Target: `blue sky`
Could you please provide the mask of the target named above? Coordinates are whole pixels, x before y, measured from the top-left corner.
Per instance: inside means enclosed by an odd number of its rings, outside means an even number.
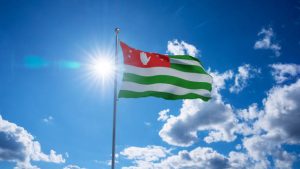
[[[155,98],[129,99],[120,99],[118,103],[117,132],[117,168],[291,168],[300,168],[300,131],[299,127],[300,113],[299,101],[300,97],[300,1],[155,1],[91,1],[72,0],[68,1],[0,1],[0,169],[22,168],[61,169],[85,169],[108,168],[111,154],[112,110],[112,79],[108,78],[102,81],[93,76],[88,68],[92,57],[113,57],[114,49],[114,27],[121,27],[120,39],[138,49],[165,54],[194,53],[204,64],[214,78],[213,100],[206,103],[199,100],[171,101]]]

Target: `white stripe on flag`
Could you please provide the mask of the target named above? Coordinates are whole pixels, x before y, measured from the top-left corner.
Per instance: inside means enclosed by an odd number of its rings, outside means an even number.
[[[188,89],[180,87],[174,85],[159,83],[160,84],[155,84],[147,85],[139,84],[132,82],[123,81],[121,88],[121,90],[127,90],[137,92],[155,91],[160,92],[169,93],[177,95],[184,95],[190,93],[194,93],[202,96],[209,97],[210,97],[210,92],[206,90],[202,89]]]
[[[125,70],[124,73],[130,73],[142,76],[150,76],[163,75],[167,75],[177,77],[185,80],[197,82],[203,82],[212,83],[212,77],[206,74],[193,73],[185,72],[180,71],[175,69],[163,67],[162,67],[142,68],[133,66],[126,65],[124,66]]]
[[[170,59],[171,64],[172,63],[179,64],[190,65],[201,66],[199,67],[203,68],[201,64],[197,61],[193,60],[179,59],[175,58],[177,59],[171,58]]]

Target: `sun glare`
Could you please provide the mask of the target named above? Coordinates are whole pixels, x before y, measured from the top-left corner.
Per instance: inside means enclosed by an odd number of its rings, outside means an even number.
[[[92,64],[92,69],[95,73],[96,74],[100,76],[102,80],[103,79],[104,79],[113,75],[114,69],[114,64],[111,59],[105,58],[100,58],[94,61],[96,62]]]
[[[99,82],[103,85],[107,83],[110,83],[114,76],[115,69],[114,62],[113,58],[99,55],[100,56],[91,58],[87,66],[88,70],[88,76],[90,80],[91,78],[93,84],[98,84]]]
[[[91,89],[100,88],[102,93],[106,92],[106,89],[111,87],[114,81],[114,77],[115,73],[118,73],[117,70],[119,66],[115,65],[115,58],[113,54],[111,49],[110,51],[108,47],[106,50],[102,50],[98,48],[95,48],[88,51],[85,51],[87,59],[85,64],[82,66],[86,69],[84,69],[84,82],[88,82],[87,83]]]

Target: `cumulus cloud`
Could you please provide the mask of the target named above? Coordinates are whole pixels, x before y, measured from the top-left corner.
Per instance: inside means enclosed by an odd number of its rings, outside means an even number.
[[[211,148],[207,147],[197,147],[191,151],[183,150],[179,151],[177,154],[169,154],[165,157],[163,157],[156,161],[149,161],[141,160],[137,163],[138,162],[133,162],[132,166],[122,167],[122,169],[154,169],[152,168],[159,169],[230,169],[240,169],[255,168],[258,164],[253,162],[253,161],[247,154],[240,152],[231,151],[227,157],[221,154]]]
[[[254,103],[250,105],[247,109],[243,109],[237,110],[238,117],[244,121],[248,121],[257,119],[263,112],[262,111],[258,109],[258,107],[257,103]]]
[[[68,165],[63,168],[64,169],[85,169],[87,168],[82,168],[76,165]]]
[[[195,57],[198,53],[199,55],[199,50],[193,45],[187,43],[183,41],[179,41],[176,39],[172,41],[168,41],[168,45],[167,48],[168,48],[167,52],[174,55],[183,55],[187,54],[188,55],[193,56]]]
[[[248,80],[251,78],[254,78],[259,72],[260,74],[260,69],[257,69],[248,64],[244,64],[244,65],[238,67],[238,72],[235,76],[234,83],[234,85],[229,88],[230,92],[234,93],[238,93],[244,89],[248,84]]]
[[[263,102],[264,107],[257,119],[254,123],[253,127],[262,131],[257,134],[247,137],[243,139],[243,145],[247,151],[250,156],[260,164],[261,168],[269,168],[271,164],[267,157],[270,156],[274,159],[275,168],[292,168],[293,163],[297,157],[295,155],[284,150],[282,147],[283,144],[300,144],[300,131],[298,123],[300,119],[300,108],[299,104],[300,94],[300,80],[298,79],[295,83],[288,85],[280,86],[276,86],[271,89],[266,97]]]
[[[254,47],[254,49],[268,49],[273,51],[275,55],[275,56],[279,57],[281,55],[280,50],[281,50],[281,46],[277,43],[275,41],[273,29],[271,28],[265,29],[267,28],[262,28],[262,29],[258,34],[258,36],[262,36],[262,38],[255,42]]]
[[[243,158],[247,159],[244,168],[249,168],[250,164],[254,168],[270,168],[273,164],[275,168],[291,168],[296,158],[294,154],[288,152],[282,148],[282,144],[300,144],[300,130],[298,124],[300,117],[300,108],[299,104],[300,96],[300,78],[296,82],[289,85],[279,86],[275,86],[269,90],[267,96],[263,101],[262,109],[259,108],[257,103],[253,103],[246,109],[235,109],[229,104],[224,103],[220,91],[226,87],[226,81],[234,77],[232,71],[227,71],[221,74],[213,72],[210,73],[216,81],[214,85],[213,95],[213,99],[208,102],[204,102],[200,100],[186,100],[184,101],[179,115],[168,118],[159,134],[164,141],[171,145],[180,146],[189,146],[193,144],[198,140],[198,136],[197,132],[202,131],[208,131],[208,135],[203,139],[208,143],[220,141],[231,141],[235,139],[235,134],[241,134],[245,137],[242,140],[243,146],[238,146],[238,149],[245,148],[248,154],[242,154]],[[271,156],[273,158],[274,164],[267,158]],[[233,162],[229,164],[233,167]]]
[[[124,149],[120,154],[128,159],[133,160],[140,161],[140,160],[149,162],[153,161],[157,161],[161,158],[166,157],[166,156],[170,151],[163,147],[159,146],[149,145],[151,146],[143,147],[129,147]]]
[[[261,107],[256,103],[251,104],[248,108],[242,109],[234,109],[231,105],[224,103],[220,91],[226,87],[226,81],[234,77],[232,71],[227,71],[223,73],[211,72],[215,81],[213,94],[215,99],[205,103],[200,100],[184,100],[179,116],[171,116],[169,115],[159,134],[164,141],[171,145],[180,146],[189,146],[195,143],[198,139],[197,132],[205,130],[209,134],[203,139],[208,143],[218,141],[231,141],[235,139],[235,134],[240,134],[242,143],[237,145],[235,149],[240,152],[232,151],[226,156],[221,154],[210,148],[197,148],[191,151],[181,150],[175,154],[170,153],[166,153],[162,156],[155,158],[155,160],[146,160],[143,158],[134,157],[135,161],[132,166],[124,167],[124,169],[157,168],[167,169],[196,168],[221,168],[244,169],[248,168],[261,169],[275,168],[278,169],[292,169],[294,161],[298,158],[295,153],[286,151],[283,145],[300,145],[300,131],[299,127],[300,115],[300,107],[299,103],[300,97],[300,79],[293,83],[288,85],[274,86],[268,92]]]
[[[271,72],[277,84],[279,84],[291,79],[292,78],[298,76],[299,76],[300,72],[300,65],[294,64],[284,64],[279,63],[275,64],[271,64],[270,67],[273,69],[272,72]]]
[[[248,155],[248,154],[240,152],[231,151],[228,156],[227,158],[228,158],[230,169],[241,169],[256,168],[257,163],[253,162],[253,161]],[[257,169],[259,169],[258,167]],[[261,167],[260,169],[262,169]]]
[[[22,127],[18,126],[15,124],[5,120],[0,116],[0,161],[16,162],[16,166],[15,169],[36,169],[39,167],[31,165],[31,161],[41,161],[55,163],[63,163],[66,161],[61,154],[56,154],[55,150],[50,150],[50,154],[46,154],[42,152],[40,143],[34,139],[34,137]]]
[[[226,168],[241,169],[245,168],[264,169],[272,168],[285,169],[292,168],[294,161],[298,158],[295,153],[286,151],[283,145],[300,145],[300,130],[298,126],[300,119],[300,108],[299,104],[300,96],[300,79],[293,83],[288,85],[281,85],[291,78],[299,76],[299,65],[293,64],[273,64],[269,66],[273,69],[272,74],[279,86],[274,86],[268,91],[267,96],[263,99],[262,104],[256,103],[250,104],[247,108],[237,109],[232,105],[225,102],[220,92],[228,87],[230,92],[238,93],[248,85],[248,80],[260,73],[260,69],[257,69],[248,64],[239,67],[237,74],[230,70],[220,73],[218,72],[208,71],[213,77],[213,82],[212,99],[206,103],[201,100],[184,100],[178,116],[170,115],[169,110],[162,110],[159,114],[158,121],[164,121],[163,126],[159,132],[159,136],[167,143],[171,145],[183,147],[190,146],[199,141],[199,132],[204,131],[208,134],[202,139],[207,143],[222,141],[230,142],[236,139],[236,134],[241,137],[241,143],[235,146],[236,151],[232,151],[227,155],[222,155],[211,148],[199,147],[190,151],[180,149],[176,154],[170,153],[166,153],[162,156],[156,157],[155,160],[145,160],[145,157],[139,158],[143,153],[133,158],[125,157],[130,160],[134,160],[133,165],[125,168],[133,169],[146,168],[162,168],[166,169],[171,168]],[[264,37],[255,43],[255,49],[268,49],[273,50],[276,56],[279,56],[281,47],[275,42],[273,30],[271,28],[263,29],[258,35]],[[175,45],[173,52],[178,54],[182,53],[181,48]],[[234,85],[229,87],[227,82],[234,80]],[[178,40],[175,44],[179,44]]]
[[[285,143],[296,144],[300,144],[300,130],[299,126],[300,116],[300,107],[299,103],[300,97],[300,78],[296,82],[290,85],[286,85],[281,87],[275,87],[269,91],[268,96],[264,101],[265,113],[262,118],[259,119],[259,125],[265,130],[269,133],[278,135],[282,140],[283,138]]]
[[[233,78],[234,74],[232,70],[228,70],[223,73],[215,72],[214,72],[209,69],[208,72],[213,78],[213,83],[215,95],[217,95],[217,91],[218,92],[223,89],[225,88],[225,82]]]
[[[224,156],[222,155],[210,148],[204,147],[205,148],[198,147],[193,150],[189,152],[185,150],[181,151],[176,155],[171,156],[164,160],[162,160],[160,165],[163,166],[160,168],[169,168],[180,169],[184,168],[197,169],[201,168],[206,169],[206,168],[213,169],[219,169],[228,168],[229,166],[228,159]]]
[[[209,134],[203,140],[209,143],[219,141],[231,141],[235,139],[234,130],[234,125],[236,121],[233,112],[231,105],[224,103],[220,94],[219,95],[219,91],[224,88],[225,82],[226,80],[231,79],[233,75],[231,71],[227,71],[221,74],[217,72],[213,72],[209,73],[213,76],[214,83],[213,84],[212,98],[209,102],[204,102],[200,99],[194,100],[184,100],[182,107],[178,116],[171,116],[166,122],[163,126],[159,133],[160,137],[169,144],[179,146],[189,146],[195,143],[198,139],[197,132],[202,131],[209,131]]]
[[[260,127],[256,125],[258,119],[262,116],[263,112],[263,110],[260,110],[257,103],[252,103],[248,108],[244,109],[235,109],[235,114],[238,121],[235,127],[235,132],[244,136],[244,137],[261,134],[261,132]]]
[[[161,121],[166,121],[170,116],[168,114],[170,111],[170,109],[165,109],[163,110],[158,113],[159,115],[158,119],[156,120]]]
[[[259,139],[262,137],[251,137],[251,139],[247,139],[244,144],[247,148],[252,147],[251,151],[261,149],[259,152],[252,151],[253,152],[239,152],[233,151],[229,152],[227,156],[219,153],[215,150],[209,147],[197,147],[189,151],[185,150],[181,150],[174,154],[169,153],[166,156],[160,157],[154,160],[145,160],[143,153],[138,153],[139,155],[135,156],[131,166],[122,167],[122,169],[188,169],[246,169],[250,168],[257,169],[266,169],[270,168],[283,169],[288,169],[292,167],[292,163],[296,157],[290,154],[285,151],[277,151],[279,150],[272,151],[272,156],[274,160],[274,166],[272,167],[265,155],[269,154],[270,149],[273,150],[272,145],[273,143],[264,142],[267,140]],[[125,159],[132,160],[125,155]]]
[[[243,144],[247,151],[249,155],[255,162],[256,168],[270,168],[271,164],[269,160],[268,161],[268,157],[272,157],[275,162],[275,164],[274,168],[281,168],[288,169],[292,168],[292,165],[296,158],[294,155],[282,149],[281,145],[282,144],[278,142],[279,137],[275,135],[265,134],[267,135],[255,135],[251,137],[246,138],[243,140]]]

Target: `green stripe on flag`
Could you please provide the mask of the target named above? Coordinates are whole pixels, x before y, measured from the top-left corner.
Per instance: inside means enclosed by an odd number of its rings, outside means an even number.
[[[176,95],[171,93],[159,92],[155,91],[137,92],[125,90],[121,90],[120,89],[118,98],[135,98],[151,96],[156,97],[163,98],[168,100],[183,99],[196,99],[200,98],[205,101],[207,101],[211,98],[199,95],[194,93],[190,93],[183,95]]]
[[[170,58],[177,59],[192,60],[199,62],[201,65],[202,66],[204,65],[202,63],[198,58],[187,55],[169,55]]]
[[[177,70],[181,71],[194,73],[207,74],[203,68],[199,66],[191,65],[177,64],[171,63],[170,67]]]
[[[170,58],[178,59],[193,60],[200,62],[197,58],[187,55],[169,55]]]
[[[210,83],[206,82],[200,82],[188,81],[177,77],[165,75],[149,76],[150,77],[142,76],[130,73],[124,73],[123,77],[123,81],[127,81],[134,82],[140,84],[148,84],[163,83],[170,84],[181,87],[189,89],[205,89],[211,92],[212,86]]]

